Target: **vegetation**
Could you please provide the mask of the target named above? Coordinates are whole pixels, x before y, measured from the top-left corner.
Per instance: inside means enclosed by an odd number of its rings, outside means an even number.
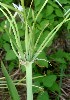
[[[70,58],[70,54],[69,52],[65,52],[63,49],[59,49],[55,50],[53,46],[51,49],[54,52],[49,54],[48,53],[50,49],[49,48],[53,45],[54,39],[56,40],[58,36],[60,36],[62,31],[67,31],[67,38],[69,38],[70,22],[70,1],[68,0],[60,1],[62,0],[34,0],[30,1],[28,0],[28,2],[26,5],[26,1],[24,4],[24,0],[20,0],[19,2],[15,0],[9,0],[5,1],[5,0],[2,1],[0,0],[0,7],[1,5],[0,12],[0,17],[1,21],[0,26],[0,46],[1,50],[4,54],[5,55],[1,55],[1,68],[3,73],[5,77],[1,77],[0,80],[0,88],[8,88],[11,98],[11,100],[21,100],[21,99],[18,92],[16,88],[17,85],[26,86],[27,88],[27,100],[33,100],[33,98],[36,97],[36,100],[53,100],[51,97],[51,93],[54,93],[55,95],[54,100],[59,100],[61,95],[61,92],[62,78],[67,76],[64,72],[67,67],[67,65],[69,65]],[[21,78],[17,79],[12,79],[11,73],[14,71],[15,73],[15,68],[17,71],[17,69],[21,70],[21,73],[24,73],[24,78],[21,74]],[[5,65],[3,63],[4,61]],[[23,83],[27,82],[26,83],[26,84]],[[30,4],[30,8],[29,6]],[[8,68],[8,72],[7,70]]]

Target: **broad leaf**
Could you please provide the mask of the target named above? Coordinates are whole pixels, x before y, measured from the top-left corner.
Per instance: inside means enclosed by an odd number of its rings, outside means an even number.
[[[67,4],[68,2],[68,0],[60,0],[58,1],[62,4]]]
[[[9,38],[7,34],[3,34],[3,40],[4,40],[8,42],[10,42]]]
[[[5,59],[8,60],[12,60],[16,59],[16,55],[14,54],[13,50],[8,50],[6,54],[6,55]]]
[[[52,14],[54,10],[52,6],[48,5],[47,4],[46,12],[46,16],[48,16]]]
[[[59,8],[59,5],[58,5],[54,2],[50,0],[47,2],[56,9],[57,8]]]
[[[69,21],[67,28],[68,29],[70,29],[70,23]]]
[[[55,9],[55,12],[58,17],[63,17],[63,13],[61,9]]]
[[[6,51],[10,50],[10,46],[9,43],[5,43],[4,45],[3,43],[3,46],[5,50]]]
[[[48,88],[52,91],[57,91],[59,93],[60,92],[60,88],[58,84],[56,82],[51,86],[53,87]]]
[[[46,53],[44,51],[41,53],[40,54],[38,57],[37,64],[42,67],[48,67],[48,63],[46,55]]]
[[[49,100],[49,96],[47,92],[42,92],[38,95],[37,100]]]
[[[49,75],[45,77],[44,77],[43,81],[43,85],[46,87],[51,87],[54,83],[55,82],[57,77],[55,76],[57,75]]]
[[[46,1],[44,0],[34,0],[35,7],[41,5]]]
[[[47,24],[49,24],[49,20],[44,20],[40,22],[41,31],[45,26]]]
[[[36,85],[32,87],[33,93],[38,93],[40,90],[39,85],[40,87],[40,83],[37,81],[36,83],[35,81],[33,85]],[[39,87],[34,87],[37,86]]]

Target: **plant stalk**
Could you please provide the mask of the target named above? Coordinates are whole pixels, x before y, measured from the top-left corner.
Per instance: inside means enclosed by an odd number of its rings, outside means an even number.
[[[26,65],[26,80],[27,92],[27,100],[33,100],[32,87],[32,62],[28,62]]]

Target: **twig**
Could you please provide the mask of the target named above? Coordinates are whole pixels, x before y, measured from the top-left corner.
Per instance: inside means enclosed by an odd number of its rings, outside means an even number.
[[[67,96],[69,95],[64,91],[65,90],[61,88],[62,92]]]

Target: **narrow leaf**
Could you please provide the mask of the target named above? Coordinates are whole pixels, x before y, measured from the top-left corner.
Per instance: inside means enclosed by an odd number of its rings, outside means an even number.
[[[2,61],[1,60],[2,71],[6,79],[8,87],[12,100],[20,100],[20,98],[17,91],[15,86],[13,82],[6,69]]]

